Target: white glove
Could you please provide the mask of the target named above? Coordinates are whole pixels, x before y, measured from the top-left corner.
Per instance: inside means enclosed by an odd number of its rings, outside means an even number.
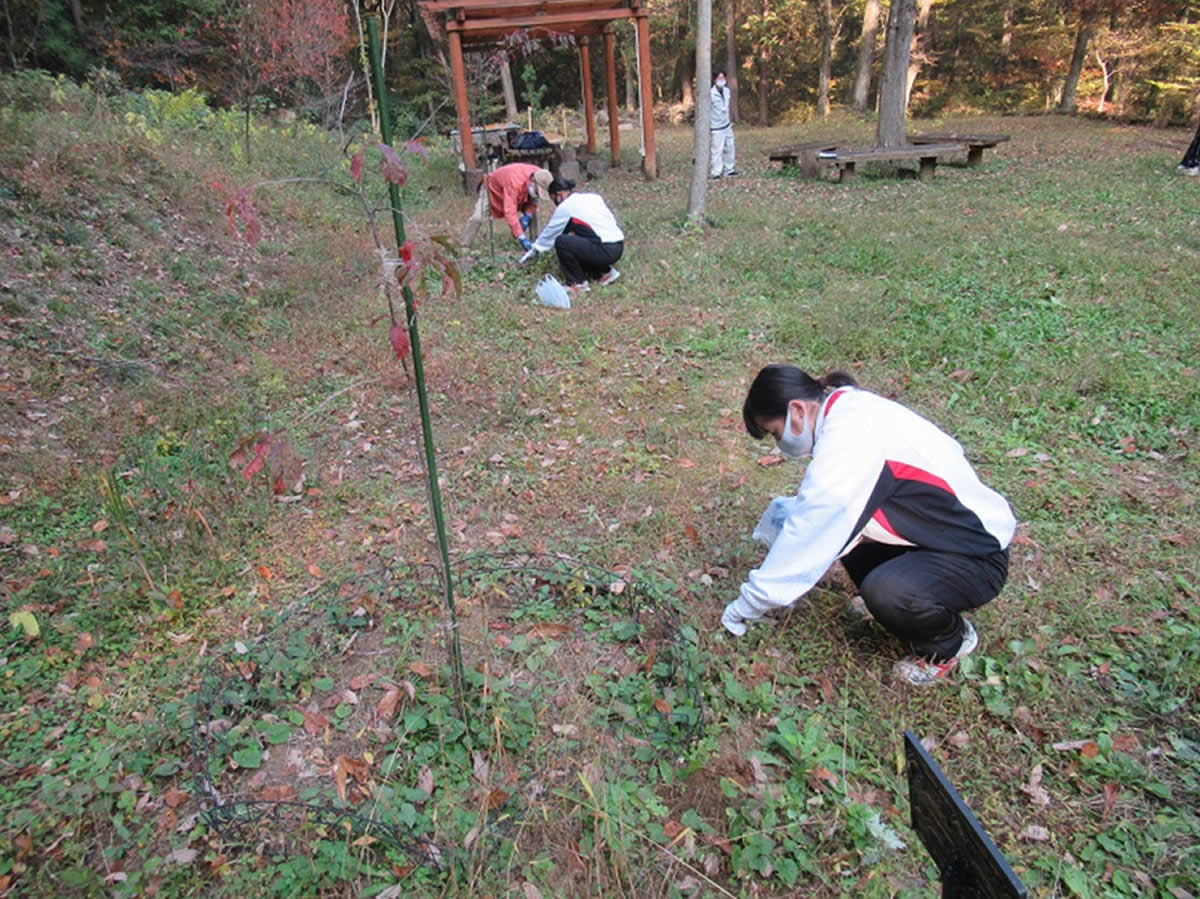
[[[746,630],[746,621],[735,608],[736,600],[726,607],[721,618],[721,624],[732,634],[736,636],[741,636],[745,634]]]
[[[519,264],[524,264],[534,257],[537,251],[532,248],[527,250],[519,260]]]

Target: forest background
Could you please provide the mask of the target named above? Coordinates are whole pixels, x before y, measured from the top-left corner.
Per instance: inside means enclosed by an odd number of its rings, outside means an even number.
[[[1079,111],[1162,125],[1190,122],[1200,88],[1200,4],[1193,0],[919,0],[909,81],[911,113],[920,117],[967,110],[992,112]],[[274,3],[263,0],[217,0],[111,3],[82,0],[5,0],[0,38],[0,66],[8,69],[41,68],[75,78],[117,79],[127,87],[200,88],[213,103],[287,109],[331,126],[358,43],[349,39],[362,11],[338,0]],[[874,105],[871,83],[888,11],[886,0],[723,0],[714,12],[714,64],[729,68],[739,119],[758,123],[800,123],[842,104],[864,112]],[[488,121],[519,112],[580,104],[578,53],[565,41],[510,47],[507,60],[479,53],[469,54],[475,121]],[[385,63],[400,135],[431,115],[435,130],[453,127],[446,59],[413,0],[384,3],[389,51]],[[681,0],[650,0],[654,96],[659,117],[679,121],[693,105],[696,15],[692,4]],[[619,28],[618,78],[627,112],[636,102],[636,64],[631,33]],[[361,78],[347,99],[351,110],[366,109],[367,89]],[[592,54],[595,83],[603,83],[600,54]],[[513,84],[507,111],[499,81]]]

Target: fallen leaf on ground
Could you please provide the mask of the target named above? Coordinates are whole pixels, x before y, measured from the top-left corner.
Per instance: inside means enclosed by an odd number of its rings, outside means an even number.
[[[1029,825],[1020,832],[1019,837],[1026,840],[1044,842],[1051,840],[1050,832],[1044,827],[1036,825]]]
[[[176,788],[172,787],[166,791],[163,798],[166,805],[171,808],[177,808],[189,799],[188,794]]]
[[[1020,790],[1030,796],[1034,804],[1038,806],[1046,806],[1050,804],[1051,798],[1047,791],[1041,786],[1043,774],[1043,766],[1039,763],[1032,768],[1029,784],[1018,785]]]
[[[570,627],[565,624],[549,622],[540,622],[530,627],[527,633],[529,637],[536,638],[551,639],[563,636],[570,631]]]
[[[402,691],[395,687],[391,687],[385,693],[377,705],[377,713],[382,719],[387,720],[393,717],[396,711]]]

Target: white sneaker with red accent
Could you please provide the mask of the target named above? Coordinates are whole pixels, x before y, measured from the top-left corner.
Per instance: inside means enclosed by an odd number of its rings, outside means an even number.
[[[590,286],[588,282],[585,281],[578,284],[567,285],[567,289],[572,296],[576,296],[582,293],[589,292],[590,290]]]
[[[621,273],[613,266],[605,275],[600,278],[598,283],[603,286],[606,286],[611,284],[619,278]]]
[[[927,686],[938,682],[954,669],[961,659],[975,651],[978,645],[978,635],[970,622],[964,619],[964,632],[960,648],[952,659],[941,662],[936,662],[915,657],[902,660],[896,663],[893,669],[893,678],[918,686]]]

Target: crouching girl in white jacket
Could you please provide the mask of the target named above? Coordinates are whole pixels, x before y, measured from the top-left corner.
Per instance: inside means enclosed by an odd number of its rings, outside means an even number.
[[[736,600],[726,607],[721,623],[735,636],[770,609],[789,606],[810,589],[834,562],[840,559],[877,623],[912,646],[915,656],[895,665],[896,677],[917,685],[937,682],[978,645],[976,631],[961,613],[986,604],[998,594],[1007,578],[1009,544],[1016,526],[1008,501],[981,482],[956,441],[921,416],[896,403],[858,388],[852,376],[839,372],[815,379],[792,365],[770,365],[758,373],[746,397],[742,417],[752,438],[775,437],[783,454],[792,458],[812,457],[789,513],[760,568],[751,571]]]

